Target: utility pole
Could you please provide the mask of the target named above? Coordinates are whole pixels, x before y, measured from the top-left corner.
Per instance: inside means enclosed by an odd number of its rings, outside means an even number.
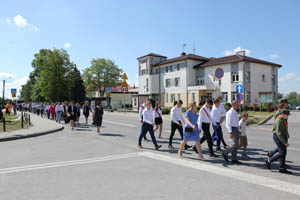
[[[3,105],[5,105],[5,80],[3,80]]]

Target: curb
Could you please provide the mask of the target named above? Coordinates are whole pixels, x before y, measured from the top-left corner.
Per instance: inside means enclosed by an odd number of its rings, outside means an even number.
[[[270,120],[271,119],[273,119],[271,118],[275,115],[273,114],[271,115],[257,124],[257,126],[259,126],[264,124]]]
[[[1,142],[11,141],[16,140],[29,138],[36,137],[49,134],[57,132],[64,130],[64,126],[62,126],[62,127],[46,131],[33,133],[32,134],[24,135],[15,135],[4,138],[1,138],[0,141]]]

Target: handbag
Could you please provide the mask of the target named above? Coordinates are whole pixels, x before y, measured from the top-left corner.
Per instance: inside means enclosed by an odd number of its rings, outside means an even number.
[[[187,127],[185,128],[185,132],[193,132],[195,130],[193,128]]]

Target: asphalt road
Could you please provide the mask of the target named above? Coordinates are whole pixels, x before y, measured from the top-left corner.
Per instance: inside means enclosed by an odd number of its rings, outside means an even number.
[[[64,131],[40,137],[1,143],[0,148],[0,199],[40,199],[149,199],[252,199],[295,199],[300,200],[300,137],[299,133],[300,127],[300,112],[293,112],[289,120],[289,131],[291,136],[287,159],[293,170],[293,175],[284,175],[277,172],[278,163],[273,163],[271,172],[265,168],[266,152],[275,146],[272,139],[272,122],[262,126],[248,127],[249,152],[250,160],[240,159],[244,164],[239,166],[226,163],[222,158],[210,159],[207,154],[207,143],[202,144],[205,154],[206,161],[199,161],[196,154],[191,151],[184,151],[184,158],[178,158],[177,151],[170,152],[167,147],[169,139],[158,139],[159,143],[163,145],[161,151],[154,151],[152,143],[143,143],[144,150],[137,149],[137,140],[140,129],[140,125],[136,115],[110,114],[105,113],[101,135],[97,135],[94,127],[86,127],[82,125],[72,132],[68,125]],[[168,138],[170,131],[170,121],[166,117],[163,136]],[[180,142],[178,132],[174,141],[174,146],[178,148]],[[224,132],[227,143],[231,143],[225,130]]]

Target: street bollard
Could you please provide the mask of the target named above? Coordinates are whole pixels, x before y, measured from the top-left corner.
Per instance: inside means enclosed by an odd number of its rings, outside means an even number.
[[[3,116],[3,132],[6,132],[6,128],[5,119]]]
[[[24,122],[23,113],[22,111],[21,120],[21,127],[24,128]]]

